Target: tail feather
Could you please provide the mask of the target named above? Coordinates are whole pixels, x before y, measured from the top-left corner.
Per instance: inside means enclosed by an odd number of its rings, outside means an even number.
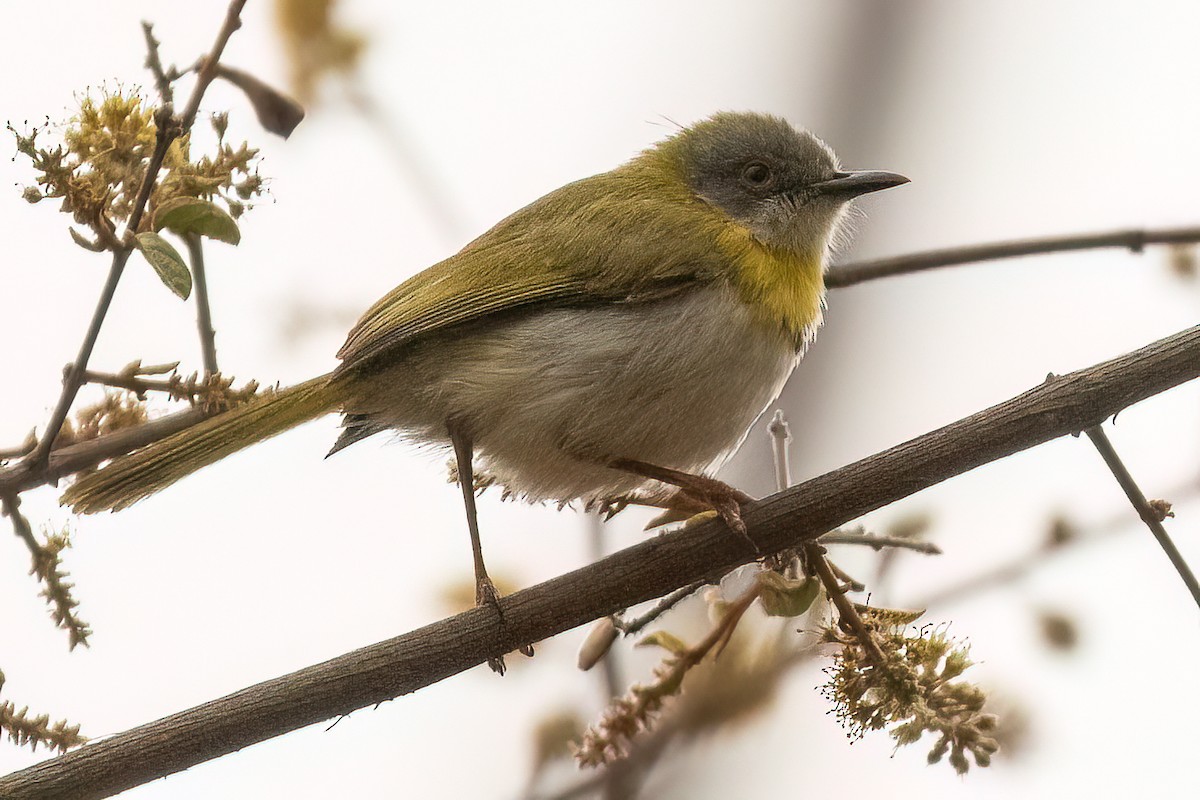
[[[328,457],[353,444],[375,434],[387,430],[388,426],[375,421],[370,415],[360,414],[348,414],[343,418],[342,430],[336,442],[326,455]]]
[[[339,402],[329,387],[329,375],[322,376],[253,400],[127,455],[115,459],[106,467],[77,481],[62,495],[61,504],[72,506],[76,513],[93,513],[105,510],[120,510],[171,485],[180,479],[250,445],[274,436],[300,424],[336,410]]]

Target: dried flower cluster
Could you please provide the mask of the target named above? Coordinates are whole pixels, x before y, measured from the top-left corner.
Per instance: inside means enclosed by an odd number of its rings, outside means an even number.
[[[619,760],[628,754],[630,744],[639,733],[651,729],[667,698],[679,694],[685,674],[697,662],[688,657],[689,650],[680,643],[680,649],[667,657],[655,667],[651,684],[634,684],[625,696],[613,699],[597,723],[586,730],[574,750],[575,759],[582,766],[596,767]]]
[[[63,569],[60,553],[70,546],[69,532],[65,529],[55,533],[44,531],[44,540],[37,549],[31,552],[32,562],[30,573],[45,585],[40,594],[51,608],[51,616],[57,626],[68,632],[70,650],[80,645],[87,646],[91,631],[90,626],[74,614],[79,602],[70,594],[75,585],[68,581],[69,573]]]
[[[669,632],[661,630],[653,632],[638,642],[639,646],[656,646],[666,651],[667,655],[654,669],[651,684],[634,684],[625,696],[613,699],[597,723],[586,731],[574,751],[577,762],[582,766],[599,766],[621,759],[628,754],[630,744],[637,735],[652,728],[667,699],[681,693],[684,678],[711,653],[718,657],[726,646],[745,613],[761,594],[761,585],[757,581],[752,587],[731,603],[710,603],[719,616],[710,632],[696,645],[690,646]],[[718,596],[714,593],[710,601]]]
[[[77,412],[72,419],[66,420],[55,442],[56,448],[94,439],[100,436],[120,430],[142,424],[147,420],[147,411],[144,405],[133,392],[123,391],[106,391],[102,400],[84,407]]]
[[[858,607],[883,660],[880,664],[857,637],[832,627],[825,629],[824,640],[840,645],[823,692],[835,705],[835,713],[852,737],[861,737],[865,732],[889,728],[898,746],[916,743],[927,732],[939,736],[928,756],[929,763],[936,763],[949,753],[949,762],[960,775],[969,770],[968,753],[978,766],[987,766],[999,746],[993,735],[997,721],[995,716],[982,711],[987,696],[978,686],[957,679],[971,664],[965,647],[960,647],[942,632],[926,627],[911,635],[910,619],[898,618],[889,612]]]
[[[257,381],[251,380],[240,388],[233,388],[234,377],[226,377],[219,373],[201,375],[194,373],[186,378],[173,373],[167,381],[170,385],[169,392],[172,398],[186,400],[194,406],[201,407],[206,414],[216,414],[230,409],[255,397],[259,388]]]
[[[30,718],[28,714],[29,708],[25,707],[18,711],[12,701],[0,701],[0,729],[18,746],[28,745],[35,750],[40,745],[63,752],[70,748],[84,743],[87,739],[79,734],[80,726],[68,724],[64,719],[50,725],[48,714]],[[0,671],[0,689],[4,684],[4,674]]]
[[[80,102],[80,111],[63,130],[62,143],[49,147],[39,147],[38,137],[50,127],[48,123],[22,135],[10,125],[19,152],[29,158],[37,174],[36,185],[25,188],[23,198],[34,203],[47,199],[61,199],[61,210],[72,215],[77,223],[90,229],[95,239],[91,240],[72,229],[73,240],[88,249],[97,251],[117,248],[116,226],[129,219],[155,147],[157,109],[147,106],[138,94],[106,93],[98,101],[87,95]],[[222,201],[235,219],[247,208],[247,203],[265,190],[254,164],[258,151],[243,142],[237,149],[224,142],[226,116],[214,114],[213,125],[219,137],[215,154],[191,160],[189,134],[176,138],[167,150],[163,164],[165,172],[151,193],[148,208],[152,213],[143,217],[138,232],[152,229],[154,210],[182,197]]]

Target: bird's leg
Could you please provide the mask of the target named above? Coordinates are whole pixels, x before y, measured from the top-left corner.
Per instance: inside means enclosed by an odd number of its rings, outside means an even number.
[[[473,554],[477,606],[489,605],[495,608],[503,627],[504,620],[499,593],[487,573],[483,558],[475,501],[473,463],[473,444],[470,435],[458,425],[452,422],[447,425],[456,456],[459,483],[462,491]],[[489,668],[502,676],[505,671],[505,664],[502,656],[488,659]]]
[[[679,492],[660,503],[655,504],[674,511],[680,511],[693,514],[713,509],[725,522],[729,528],[747,540],[757,551],[757,547],[749,537],[741,513],[741,505],[753,501],[752,497],[718,480],[705,476],[692,474],[631,459],[617,459],[608,463],[610,467],[678,487]]]

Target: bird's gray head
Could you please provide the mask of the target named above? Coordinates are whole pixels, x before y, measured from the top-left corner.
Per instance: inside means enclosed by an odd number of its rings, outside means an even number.
[[[695,194],[748,228],[758,240],[769,246],[799,251],[825,247],[836,231],[847,202],[860,195],[905,183],[908,179],[890,172],[841,172],[834,151],[809,132],[797,129],[779,117],[755,113],[721,112],[683,131],[659,146],[670,151]]]

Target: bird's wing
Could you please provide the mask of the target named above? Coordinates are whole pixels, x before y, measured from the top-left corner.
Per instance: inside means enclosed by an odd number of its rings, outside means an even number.
[[[672,294],[698,282],[715,280],[726,271],[716,243],[727,221],[676,183],[642,173],[624,174],[618,170],[566,185],[508,217],[456,254],[405,281],[372,306],[352,329],[338,355],[343,361],[339,371],[353,368],[435,332],[533,306],[644,302]]]

